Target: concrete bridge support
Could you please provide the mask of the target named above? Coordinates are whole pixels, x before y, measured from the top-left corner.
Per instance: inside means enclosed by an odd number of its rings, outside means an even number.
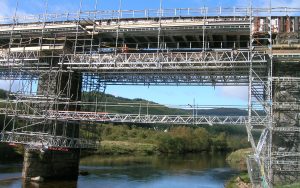
[[[25,180],[30,180],[34,177],[41,177],[45,180],[53,179],[58,180],[58,179],[69,180],[77,180],[78,174],[80,154],[80,149],[64,148],[59,148],[51,147],[51,145],[44,145],[38,149],[30,146],[25,149],[24,161],[23,166],[23,171],[22,175]],[[40,110],[39,112],[50,110],[79,110],[79,106],[71,106],[66,102],[71,101],[80,100],[81,94],[82,79],[80,74],[74,73],[59,73],[55,72],[46,74],[40,77],[38,85],[37,93],[45,98],[49,101],[41,103],[34,107]],[[55,121],[50,121],[45,123],[44,127],[38,130],[44,134],[52,135],[53,137],[68,138],[68,142],[79,137],[79,124]],[[55,100],[65,100],[65,105],[57,105]],[[55,99],[52,97],[56,95],[60,97]]]

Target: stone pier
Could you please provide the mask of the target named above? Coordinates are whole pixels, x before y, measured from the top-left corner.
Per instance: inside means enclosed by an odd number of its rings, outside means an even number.
[[[26,180],[30,180],[34,177],[41,177],[46,180],[77,180],[78,174],[79,165],[80,153],[79,149],[77,149],[66,151],[54,151],[46,150],[44,153],[38,150],[34,150],[26,149],[25,152],[23,166],[23,171],[22,175]]]
[[[39,149],[27,147],[25,151],[22,177],[27,181],[35,177],[40,177],[46,180],[77,180],[79,167],[80,153],[80,149],[54,147],[50,149],[46,147]],[[41,95],[45,98],[50,98],[56,95],[65,100],[64,102],[70,101],[81,100],[81,93],[82,79],[80,74],[72,73],[50,73],[40,77],[38,85],[38,95]],[[55,120],[57,121],[51,121],[46,123],[43,133],[46,134],[71,138],[79,138],[79,124],[67,122],[62,122]],[[80,110],[78,106],[73,106],[62,104],[57,105],[57,103],[50,102],[48,103],[42,103],[35,106],[40,112],[47,110],[62,110],[66,111],[73,110]]]

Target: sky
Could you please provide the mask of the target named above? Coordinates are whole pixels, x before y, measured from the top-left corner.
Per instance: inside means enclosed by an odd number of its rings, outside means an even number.
[[[1,9],[0,16],[8,16],[13,15],[17,2],[18,4],[18,14],[33,14],[44,13],[47,6],[47,12],[65,12],[69,11],[74,12],[78,11],[80,6],[80,2],[82,2],[82,11],[87,10],[94,10],[97,4],[97,9],[108,10],[112,10],[113,9],[118,10],[120,0],[0,0],[0,5]],[[207,6],[208,7],[216,7],[220,6],[225,7],[246,7],[250,4],[250,0],[162,0],[162,8],[191,8]],[[160,0],[121,0],[122,4],[122,9],[132,10],[133,9],[156,9],[160,7]],[[272,7],[300,7],[300,0],[272,0]],[[269,7],[269,0],[252,0],[253,7]]]
[[[198,105],[247,105],[247,97],[248,87],[234,87],[230,86],[214,87],[192,86],[188,87],[180,86],[152,86],[148,87],[144,86],[108,86],[106,92],[118,96],[129,98],[141,98],[164,104],[184,105],[193,103],[194,99]],[[120,0],[0,0],[0,5],[1,9],[0,16],[13,16],[17,6],[17,14],[21,15],[40,14],[46,12],[46,6],[47,8],[47,12],[75,12],[79,10],[80,2],[82,2],[82,11],[89,10],[94,10],[95,8],[103,10],[118,10]],[[162,8],[192,8],[205,6],[210,7],[222,6],[223,7],[247,7],[251,0],[166,0],[162,0]],[[131,10],[134,9],[158,9],[160,6],[160,0],[121,0],[122,4],[121,9]],[[300,0],[272,0],[272,6],[275,7],[285,6],[292,7],[300,7]],[[252,2],[254,7],[269,7],[269,0],[253,0]],[[9,88],[9,81],[0,81],[0,88],[7,89]]]

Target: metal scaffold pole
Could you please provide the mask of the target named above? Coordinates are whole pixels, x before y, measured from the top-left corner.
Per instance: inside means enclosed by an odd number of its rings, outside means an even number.
[[[273,148],[272,150],[273,134],[273,50],[272,25],[272,0],[269,0],[269,18],[268,16],[269,23],[268,27],[269,29],[268,33],[269,37],[269,43],[268,55],[270,59],[269,65],[268,76],[268,92],[269,100],[268,98],[269,111],[269,115],[268,113],[269,119],[269,126],[268,124],[269,133],[267,157],[268,159],[268,169],[267,167],[268,173],[268,184],[270,188],[274,187],[273,186],[273,175],[272,171],[273,171],[272,167],[273,159],[272,154]]]

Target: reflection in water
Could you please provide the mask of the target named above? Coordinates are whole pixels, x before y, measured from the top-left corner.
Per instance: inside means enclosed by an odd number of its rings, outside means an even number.
[[[0,187],[21,187],[22,183],[20,182],[21,176],[21,174],[22,164],[11,164],[7,163],[3,164],[0,163]]]
[[[118,176],[123,176],[124,174],[129,178],[133,180],[149,180],[149,179],[163,176],[167,174],[197,174],[212,168],[218,169],[219,168],[224,168],[226,165],[225,160],[225,156],[221,154],[217,154],[211,155],[204,153],[203,154],[181,155],[166,156],[134,157],[119,157],[103,157],[93,156],[86,158],[81,161],[81,169],[89,171],[92,174],[100,176],[113,175],[113,178],[118,178]]]
[[[200,187],[215,188],[224,187],[225,180],[227,180],[237,173],[233,170],[228,168],[225,162],[225,156],[222,154],[215,154],[213,155],[204,153],[202,154],[197,154],[181,156],[147,156],[143,157],[127,156],[92,156],[82,159],[80,165],[80,170],[83,171],[88,172],[88,176],[79,176],[78,182],[51,182],[40,184],[34,183],[22,184],[21,179],[15,179],[7,180],[7,173],[12,176],[16,173],[20,177],[21,168],[12,170],[11,168],[7,168],[6,171],[2,171],[1,165],[0,178],[0,187],[11,188],[15,188],[19,187],[28,188],[86,188],[102,187],[109,188],[119,187],[126,188],[149,188],[156,187],[160,188],[169,187],[175,188],[184,187]]]
[[[55,182],[41,183],[33,182],[27,183],[23,182],[23,184],[22,188],[77,188],[77,182],[75,181],[64,182],[60,181],[61,182]]]

